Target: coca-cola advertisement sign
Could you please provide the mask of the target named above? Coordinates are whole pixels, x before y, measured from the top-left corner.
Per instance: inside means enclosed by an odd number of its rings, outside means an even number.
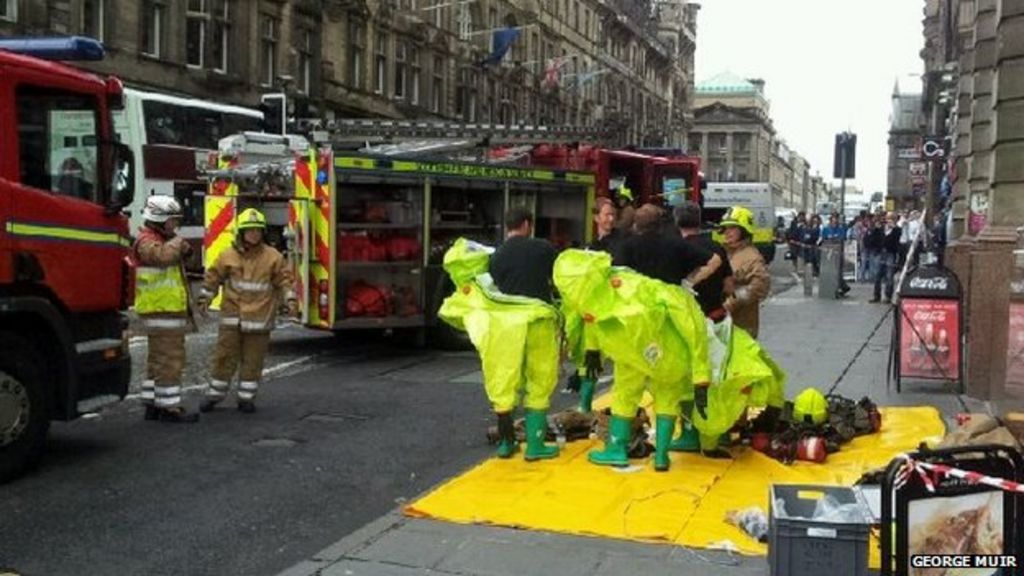
[[[1007,374],[1006,388],[1009,394],[1018,398],[1024,398],[1024,302],[1014,302],[1010,304],[1009,317],[1009,328]]]
[[[911,299],[901,300],[900,359],[900,373],[903,378],[939,379],[956,381],[959,379],[960,341],[959,303],[955,300]]]

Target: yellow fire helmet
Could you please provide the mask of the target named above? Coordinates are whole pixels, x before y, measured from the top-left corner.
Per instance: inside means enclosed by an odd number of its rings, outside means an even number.
[[[735,226],[744,230],[752,236],[755,230],[753,213],[747,208],[740,206],[733,206],[725,214],[720,224],[721,227]]]
[[[237,228],[239,231],[249,229],[266,229],[266,218],[259,210],[252,208],[248,208],[241,213],[238,219],[238,223]]]
[[[828,402],[822,393],[818,390],[814,388],[808,388],[804,390],[795,398],[793,408],[793,421],[808,423],[819,425],[828,421]]]

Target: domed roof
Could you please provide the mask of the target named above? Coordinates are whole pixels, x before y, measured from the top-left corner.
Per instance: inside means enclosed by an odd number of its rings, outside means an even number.
[[[698,93],[748,93],[753,94],[758,92],[758,88],[753,83],[730,72],[723,72],[711,78],[699,83],[695,88]]]

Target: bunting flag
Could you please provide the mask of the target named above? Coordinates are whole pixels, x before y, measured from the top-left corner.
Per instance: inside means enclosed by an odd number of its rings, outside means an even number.
[[[560,86],[561,76],[561,71],[567,62],[565,58],[557,57],[549,61],[548,65],[545,70],[545,75],[542,85],[546,88],[554,88]]]
[[[515,40],[520,36],[520,28],[510,27],[503,29],[494,31],[492,39],[492,52],[481,62],[481,66],[491,66],[499,64],[507,54]]]

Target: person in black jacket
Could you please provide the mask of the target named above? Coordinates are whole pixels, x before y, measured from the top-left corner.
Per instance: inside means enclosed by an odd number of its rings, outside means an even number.
[[[875,303],[881,301],[881,289],[884,281],[886,302],[891,301],[894,290],[894,278],[901,248],[900,244],[901,230],[896,224],[896,216],[892,212],[885,215],[883,223],[870,231],[865,239],[865,246],[875,250],[874,276],[874,295],[870,302]]]

